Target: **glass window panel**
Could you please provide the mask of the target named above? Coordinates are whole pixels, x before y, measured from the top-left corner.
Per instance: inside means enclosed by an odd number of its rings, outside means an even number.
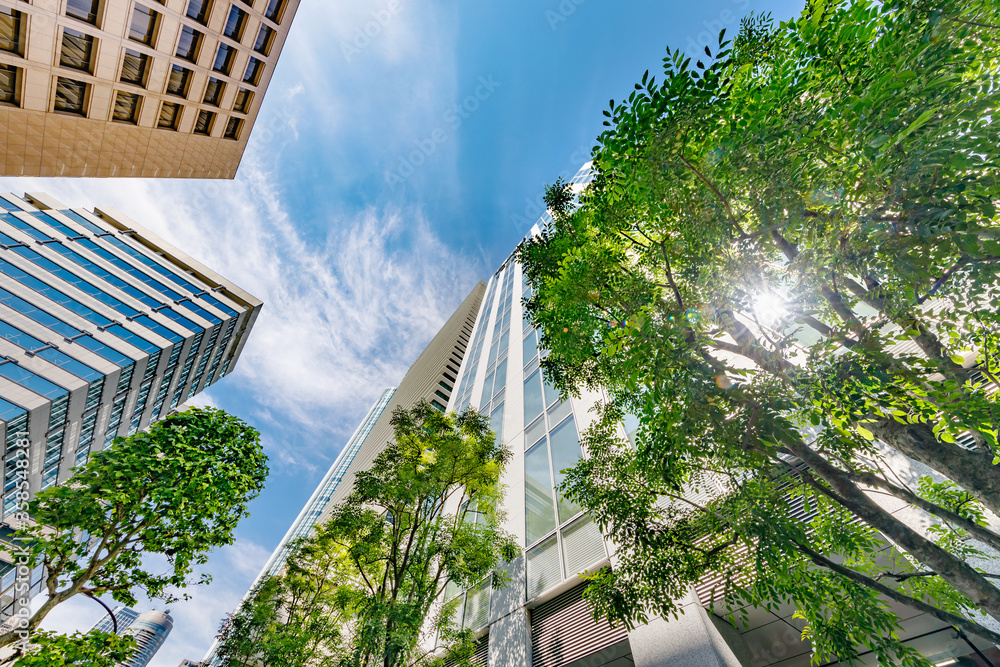
[[[495,341],[492,345],[490,349],[487,366],[491,366],[496,359],[499,347],[499,341]]]
[[[174,103],[164,102],[161,107],[160,115],[158,121],[158,128],[176,129],[180,113],[180,105]]]
[[[67,0],[66,15],[91,24],[96,26],[97,20],[98,0]]]
[[[544,438],[547,430],[546,427],[546,422],[544,417],[540,417],[525,429],[525,443],[527,448],[537,443],[539,439]]]
[[[232,67],[232,63],[235,55],[235,50],[231,46],[224,44],[220,44],[217,53],[215,60],[213,64],[213,69],[229,76]]]
[[[553,387],[543,375],[545,402],[546,407],[550,405],[555,401],[558,400],[560,396],[560,392]]]
[[[60,61],[61,66],[90,72],[94,46],[94,37],[70,28],[64,28],[62,42]]]
[[[280,22],[280,15],[284,5],[284,0],[269,0],[265,12],[265,17],[276,22]]]
[[[262,25],[254,42],[253,49],[265,56],[269,55],[275,32],[268,26]]]
[[[525,477],[526,544],[530,545],[552,531],[556,526],[548,448],[544,440],[524,456]]]
[[[491,590],[490,581],[488,580],[469,590],[466,597],[466,608],[463,621],[465,629],[478,630],[484,627],[487,623],[489,619],[490,601]]]
[[[209,78],[203,102],[210,105],[219,106],[224,88],[224,84],[221,80],[214,78]]]
[[[129,39],[148,45],[152,43],[154,34],[156,21],[158,14],[152,9],[136,4],[133,12],[129,30]]]
[[[569,400],[559,402],[549,407],[547,411],[548,422],[550,426],[558,425],[562,420],[572,412],[571,401]]]
[[[494,394],[498,393],[504,389],[506,384],[507,364],[507,360],[505,359],[497,365],[497,368],[495,374],[495,381],[493,390]]]
[[[509,335],[509,330],[506,330],[501,336],[499,340],[498,357],[502,357],[508,349]]]
[[[232,5],[224,29],[224,35],[238,42],[242,39],[243,30],[246,24],[247,14],[241,9]]]
[[[17,103],[17,90],[18,68],[13,66],[0,64],[0,102],[15,104]]]
[[[253,94],[252,91],[241,88],[237,94],[234,106],[234,110],[240,113],[247,113],[249,109]]]
[[[135,85],[144,86],[145,82],[145,77],[148,65],[148,56],[132,49],[126,49],[125,52],[120,80],[123,82],[130,83]]]
[[[530,333],[523,341],[523,362],[525,365],[533,359],[537,352],[536,343],[536,333],[533,328]]]
[[[562,530],[562,542],[564,554],[565,570],[568,576],[573,576],[587,570],[587,568],[604,559],[607,555],[602,535],[597,526],[590,517],[584,516]]]
[[[256,58],[251,57],[248,63],[243,79],[243,81],[252,85],[257,85],[260,79],[260,75],[263,69],[263,62]]]
[[[115,105],[113,115],[114,120],[136,124],[138,115],[140,97],[137,94],[119,91],[116,96]]]
[[[202,33],[189,26],[183,26],[181,30],[175,55],[191,62],[196,62],[199,47],[202,40]]]
[[[540,371],[535,370],[524,382],[524,423],[529,423],[542,413],[543,407],[542,388],[540,378]]]
[[[232,116],[228,121],[224,136],[226,138],[236,140],[238,139],[243,125],[243,120]]]
[[[503,442],[503,427],[504,405],[505,404],[501,403],[494,408],[490,416],[490,428],[495,434],[498,442]]]
[[[560,583],[562,579],[557,539],[555,535],[541,544],[527,552],[527,596],[529,601],[545,591]]]
[[[187,8],[186,15],[191,18],[203,24],[206,23],[210,5],[209,0],[190,0]]]
[[[493,394],[494,374],[490,373],[487,377],[484,383],[482,394],[479,406],[482,409],[488,406]]]
[[[581,452],[574,421],[569,419],[552,431],[549,435],[550,444],[552,452],[552,461],[556,487],[566,478],[563,471],[576,465],[581,456]],[[560,523],[567,521],[581,511],[580,507],[560,495],[558,499]]]
[[[208,135],[210,134],[215,114],[205,110],[200,110],[195,126],[194,132],[200,134]]]
[[[21,29],[23,17],[22,13],[16,10],[5,7],[0,7],[0,50],[11,52],[17,54],[21,54]]]
[[[186,98],[188,85],[191,73],[190,70],[176,64],[172,65],[167,84],[166,93],[172,95]]]
[[[58,386],[39,376],[30,371],[19,366],[13,363],[7,362],[0,365],[0,376],[4,377],[36,393],[51,399],[54,399],[68,393],[68,390]]]
[[[55,110],[59,111],[84,115],[84,105],[87,87],[85,83],[61,77],[57,80],[55,103]]]

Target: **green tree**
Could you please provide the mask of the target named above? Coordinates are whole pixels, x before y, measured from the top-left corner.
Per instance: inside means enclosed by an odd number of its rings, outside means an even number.
[[[512,453],[489,430],[488,419],[471,409],[459,415],[443,415],[424,400],[411,409],[396,408],[391,419],[395,438],[378,456],[369,470],[358,472],[351,495],[334,509],[321,534],[345,550],[352,572],[339,588],[345,605],[355,615],[348,631],[351,654],[346,664],[360,667],[409,665],[432,659],[420,651],[421,630],[429,625],[460,641],[457,653],[467,652],[469,636],[449,627],[455,604],[446,605],[434,620],[431,612],[450,582],[460,590],[492,577],[498,586],[505,580],[495,569],[500,561],[514,559],[520,552],[513,536],[503,531],[503,488],[499,478]]]
[[[350,619],[351,608],[342,594],[343,587],[351,572],[345,550],[331,540],[321,526],[313,535],[301,539],[292,547],[283,572],[262,581],[223,626],[220,632],[217,654],[225,667],[249,667],[255,665],[293,667],[330,667],[340,664],[347,654],[343,631]]]
[[[109,633],[92,630],[86,633],[75,632],[71,635],[62,635],[49,631],[42,631],[32,635],[26,651],[22,654],[19,648],[17,654],[2,664],[6,666],[11,665],[15,667],[115,667],[125,661],[136,647],[135,638],[128,636],[124,637]]]
[[[982,611],[1000,620],[1000,589],[966,561],[978,554],[965,537],[1000,547],[980,508],[1000,512],[997,387],[998,189],[996,128],[998,6],[989,2],[819,2],[777,27],[766,17],[748,18],[732,47],[721,34],[719,48],[691,58],[669,51],[661,84],[646,73],[625,102],[611,105],[594,157],[595,180],[577,204],[561,182],[547,193],[555,222],[519,253],[534,290],[527,306],[549,355],[542,365],[564,391],[603,387],[609,397],[594,428],[583,437],[590,456],[569,475],[563,491],[590,511],[620,549],[621,565],[596,577],[587,594],[599,612],[631,624],[645,619],[645,609],[677,614],[679,598],[707,572],[720,572],[728,599],[761,604],[776,598],[796,603],[819,658],[848,658],[863,643],[888,663],[927,664],[895,639],[896,618],[880,596],[889,597],[995,641],[1000,637],[966,617]],[[872,490],[915,505],[941,522],[932,531],[915,531],[873,499]],[[948,480],[909,488],[886,463],[899,453],[926,465]],[[640,418],[634,449],[618,439],[616,425],[627,413]],[[788,515],[794,501],[812,518],[804,523]],[[692,490],[711,500],[691,503]]]
[[[193,408],[152,424],[148,432],[117,439],[111,447],[93,455],[68,483],[39,492],[28,506],[33,525],[21,529],[15,538],[25,541],[30,566],[44,565],[47,599],[27,621],[27,631],[34,631],[53,607],[78,594],[111,594],[114,599],[128,606],[136,604],[135,589],[143,589],[147,596],[175,600],[169,589],[184,588],[195,565],[204,564],[212,548],[232,543],[235,525],[248,514],[247,503],[261,492],[268,469],[257,431],[221,410]],[[149,555],[162,555],[169,566],[164,573],[143,562]],[[0,647],[18,641],[18,631],[13,630],[0,635]],[[207,574],[199,583],[208,583]]]

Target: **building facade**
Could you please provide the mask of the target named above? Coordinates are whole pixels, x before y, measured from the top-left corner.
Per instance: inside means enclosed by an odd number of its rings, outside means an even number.
[[[25,481],[30,495],[69,479],[75,466],[86,463],[91,453],[110,445],[115,437],[133,435],[232,371],[263,303],[114,209],[72,210],[42,194],[28,194],[23,198],[0,194],[0,436],[3,440],[4,497],[0,513],[0,539],[13,532],[9,525]],[[10,613],[15,572],[12,564],[0,562],[1,618]],[[41,586],[41,569],[32,574],[32,588]]]
[[[397,387],[385,389],[368,412],[288,531],[256,578],[247,595],[266,577],[280,573],[289,553],[289,547],[295,539],[308,535],[312,528],[328,518],[330,508],[342,501],[353,487],[353,479],[357,471],[366,469],[392,436],[391,415],[397,407],[409,407],[423,399],[441,411],[445,411],[455,387],[459,370],[465,355],[486,288],[481,281],[471,291],[408,370]],[[203,661],[205,665],[219,665],[213,644]]]
[[[119,605],[113,609],[110,615],[106,614],[94,625],[92,629],[102,632],[116,634],[121,634],[131,626],[139,617],[140,613],[132,608]]]
[[[0,7],[0,176],[84,176],[234,178],[299,0],[2,0]]]
[[[159,649],[163,645],[173,626],[173,621],[168,611],[161,611],[153,610],[142,614],[134,621],[128,629],[118,634],[130,635],[135,638],[137,647],[126,662],[122,663],[121,667],[146,667]]]

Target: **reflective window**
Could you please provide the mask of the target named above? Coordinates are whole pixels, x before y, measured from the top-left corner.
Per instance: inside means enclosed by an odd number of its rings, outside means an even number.
[[[138,94],[121,91],[117,91],[115,105],[113,115],[113,119],[117,121],[136,124],[138,119],[139,107],[141,98]]]
[[[208,82],[203,100],[204,103],[219,106],[224,89],[224,83],[218,79],[209,77]]]
[[[281,13],[284,7],[284,0],[269,0],[265,12],[265,17],[278,23],[280,23],[281,17]]]
[[[248,113],[250,105],[253,95],[252,91],[241,88],[237,94],[233,109],[240,113]]]
[[[568,419],[549,434],[555,485],[559,486],[565,478],[563,471],[575,466],[581,456],[581,451],[575,425],[573,419]],[[558,506],[560,523],[564,523],[581,511],[580,507],[559,495],[558,500]]]
[[[198,52],[202,39],[202,33],[189,26],[184,25],[181,29],[177,47],[175,54],[176,56],[191,62],[196,62]]]
[[[262,24],[253,45],[253,49],[264,56],[268,56],[274,39],[275,31],[268,26]]]
[[[22,36],[23,16],[22,12],[6,7],[0,7],[0,50],[5,51],[19,55],[22,53]]]
[[[227,75],[231,73],[232,65],[235,55],[235,49],[227,44],[220,44],[213,65],[213,69]]]
[[[235,6],[232,5],[224,28],[224,35],[237,42],[241,41],[248,16],[246,12]]]
[[[19,68],[9,65],[0,64],[0,102],[17,105],[17,87],[19,76]]]
[[[524,455],[525,479],[526,544],[532,544],[556,528],[556,522],[553,504],[553,494],[548,449],[544,440]]]
[[[528,424],[541,414],[543,409],[543,400],[540,371],[536,370],[524,382],[523,404],[524,408],[524,419],[523,423]]]
[[[97,24],[97,12],[99,4],[99,0],[67,0],[66,15],[73,18],[95,25]]]
[[[87,89],[87,84],[83,82],[60,77],[57,80],[54,110],[81,115],[85,115],[85,104]]]
[[[144,86],[147,72],[149,59],[147,55],[131,49],[126,49],[125,51],[120,79],[123,82],[129,83],[140,86]]]
[[[0,376],[18,384],[40,395],[52,399],[68,394],[68,390],[57,385],[12,362],[6,361],[0,361]]]
[[[166,90],[167,94],[186,98],[191,71],[179,65],[173,64],[168,79]]]
[[[24,332],[8,323],[0,321],[0,337],[5,339],[36,355],[64,369],[82,379],[92,382],[102,378],[102,374],[92,368],[56,349],[49,347],[42,341]]]
[[[64,28],[60,58],[60,66],[90,72],[92,68],[92,62],[95,41],[94,37],[70,28]]]
[[[209,0],[190,0],[187,8],[186,15],[191,18],[203,24],[207,24],[207,19],[210,6]]]
[[[128,37],[133,40],[144,44],[151,45],[154,37],[156,24],[158,13],[151,9],[138,4],[134,8],[130,25]]]
[[[160,114],[158,120],[157,127],[162,128],[176,130],[180,115],[181,106],[175,103],[165,102],[161,106]]]
[[[215,113],[205,110],[200,110],[195,126],[194,133],[208,135],[210,134],[215,116]]]
[[[224,133],[225,138],[234,140],[238,140],[244,123],[242,119],[234,117],[230,117],[227,123],[227,126]]]
[[[243,79],[243,81],[252,85],[257,85],[259,82],[261,73],[263,69],[263,62],[254,57],[250,57]]]

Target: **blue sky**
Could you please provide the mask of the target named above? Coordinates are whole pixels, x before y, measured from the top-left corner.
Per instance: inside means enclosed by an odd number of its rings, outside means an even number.
[[[206,570],[215,577],[210,587],[191,590],[192,600],[169,606],[177,625],[152,667],[175,667],[182,658],[201,659],[224,613],[233,608],[381,389],[394,385],[477,280],[488,277],[539,215],[544,185],[575,172],[587,160],[610,99],[626,97],[646,69],[658,73],[667,46],[699,51],[725,27],[733,35],[743,15],[767,10],[780,20],[800,11],[802,3],[783,0],[703,0],[697,3],[624,0],[515,0],[456,4],[430,0],[302,0],[236,180],[223,182],[68,179],[0,179],[0,190],[15,192],[44,190],[71,206],[115,206],[265,301],[265,307],[236,371],[199,399],[242,417],[260,429],[272,464],[268,485],[237,532],[237,544],[215,552]],[[101,615],[95,602],[80,599],[58,607],[45,625],[60,630],[87,628]]]

